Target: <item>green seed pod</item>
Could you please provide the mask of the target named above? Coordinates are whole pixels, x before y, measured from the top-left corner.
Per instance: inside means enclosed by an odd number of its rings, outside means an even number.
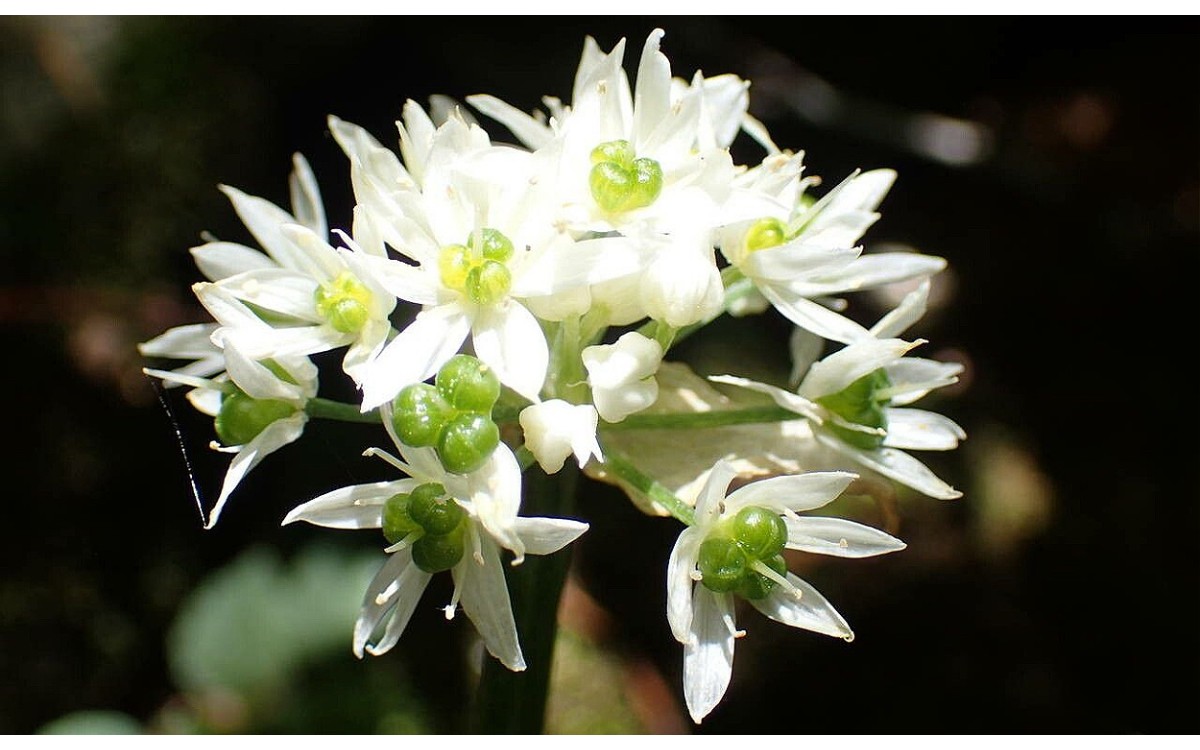
[[[407,509],[409,517],[430,535],[444,535],[457,528],[465,516],[464,509],[452,498],[447,496],[445,489],[440,483],[425,483],[414,489],[408,502]]]
[[[417,567],[426,572],[431,574],[448,570],[458,563],[462,559],[464,552],[464,541],[461,527],[445,535],[427,535],[422,537],[413,544],[412,548],[413,560]]]
[[[471,268],[467,275],[464,287],[465,294],[472,302],[482,305],[489,305],[497,303],[506,297],[511,287],[511,273],[504,263],[491,260],[484,260]]]
[[[485,228],[480,231],[481,254],[484,259],[504,263],[511,259],[514,253],[513,243],[501,232],[492,228]]]
[[[416,447],[435,446],[445,426],[453,415],[453,409],[437,388],[424,382],[405,386],[393,401],[393,425],[397,434],[404,443]]]
[[[747,252],[752,252],[777,246],[783,244],[787,239],[787,229],[783,222],[774,218],[763,218],[751,225],[744,238],[744,246]]]
[[[590,158],[592,164],[598,164],[606,162],[612,162],[620,166],[628,166],[634,162],[635,152],[628,140],[616,140],[599,144],[591,151]]]
[[[219,438],[224,445],[231,446],[245,445],[254,439],[268,426],[275,421],[292,416],[298,411],[297,407],[287,401],[272,399],[254,399],[240,391],[223,395],[218,413],[215,419],[215,429]]]
[[[709,537],[702,542],[698,554],[698,567],[702,576],[701,583],[707,588],[715,592],[726,592],[735,590],[748,568],[749,562],[741,546],[733,540],[725,537]]]
[[[736,588],[737,594],[748,600],[756,600],[764,598],[778,585],[775,581],[751,569],[747,569],[744,576],[740,580]],[[786,562],[782,555],[776,555],[761,561],[781,576],[786,576]]]
[[[783,518],[769,509],[757,506],[752,506],[740,509],[732,520],[729,530],[733,537],[743,548],[749,556],[755,559],[766,559],[777,555],[783,548],[787,540],[787,527]]]
[[[635,179],[635,186],[628,209],[645,207],[653,204],[660,194],[663,186],[663,175],[661,167],[657,161],[647,158],[640,158],[633,161],[633,167]]]
[[[478,469],[483,466],[499,443],[499,431],[497,426],[488,416],[473,413],[459,414],[446,425],[438,442],[437,448],[439,457],[445,469],[449,472],[457,474],[464,474]]]
[[[487,365],[476,358],[465,354],[459,354],[451,358],[436,375],[435,382],[437,389],[448,402],[459,410],[489,414],[499,397],[501,390],[501,384],[495,372]]]
[[[470,251],[465,245],[449,245],[441,248],[438,257],[438,268],[441,281],[448,288],[459,291],[464,289],[468,273],[473,265]]]
[[[412,519],[408,511],[410,500],[410,493],[399,493],[389,498],[383,506],[381,527],[384,535],[390,544],[394,544],[400,541],[415,531],[421,530],[421,526]]]
[[[616,163],[609,161],[595,164],[589,173],[589,185],[592,196],[599,207],[606,212],[615,213],[626,210],[630,197],[634,190],[636,178],[632,171]]]

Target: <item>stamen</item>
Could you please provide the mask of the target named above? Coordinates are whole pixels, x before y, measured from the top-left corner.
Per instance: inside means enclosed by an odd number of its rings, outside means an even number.
[[[751,568],[756,572],[771,580],[785,589],[794,599],[799,600],[802,598],[802,592],[787,580],[786,577],[781,575],[760,560],[754,560],[751,564]]]
[[[454,576],[454,586],[450,603],[443,609],[446,620],[452,620],[456,613],[457,606],[460,599],[461,591],[461,584],[458,576]]]
[[[728,610],[722,614],[722,620],[730,634],[736,639],[744,637],[747,631],[738,629],[734,620],[732,610]]]
[[[363,451],[362,455],[365,457],[377,457],[383,460],[407,475],[412,476],[413,472],[410,466],[387,452],[375,447],[371,447]]]
[[[391,582],[385,589],[376,596],[374,603],[378,606],[383,606],[399,591],[400,585],[399,578]]]
[[[411,545],[424,536],[424,530],[416,530],[411,533],[396,543],[384,549],[384,553],[392,553],[397,552]]]
[[[478,531],[478,526],[474,523],[467,523],[467,535],[471,545],[473,558],[481,567],[485,564],[482,552],[482,545]]]

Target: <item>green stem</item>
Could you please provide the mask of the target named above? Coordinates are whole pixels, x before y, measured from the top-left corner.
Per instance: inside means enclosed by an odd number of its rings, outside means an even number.
[[[508,569],[508,580],[514,616],[527,667],[524,672],[511,672],[495,659],[485,658],[478,691],[475,699],[473,732],[483,734],[538,734],[543,731],[554,645],[556,640],[558,603],[569,565],[572,545],[548,556],[528,556],[522,564]],[[548,476],[535,467],[526,473],[522,513],[528,516],[565,517],[572,513],[579,471],[575,464],[569,461],[558,473]]]
[[[310,417],[352,422],[380,424],[380,416],[377,408],[362,413],[359,406],[316,397],[308,400],[304,407],[306,412]]]
[[[789,421],[803,419],[803,415],[777,406],[761,406],[739,409],[717,410],[702,412],[648,413],[631,414],[620,422],[602,424],[602,430],[651,429],[700,429],[742,424]]]
[[[694,525],[694,510],[671,491],[638,469],[625,456],[606,449],[604,468],[624,481],[665,509],[676,519],[689,526]]]

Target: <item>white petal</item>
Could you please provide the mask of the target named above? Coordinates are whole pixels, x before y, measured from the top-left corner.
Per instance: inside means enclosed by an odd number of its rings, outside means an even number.
[[[691,577],[697,563],[699,547],[704,538],[704,533],[690,526],[680,534],[670,554],[667,571],[667,618],[673,635],[680,643],[687,644],[694,638],[691,630],[693,615],[692,593],[695,582]]]
[[[138,349],[141,354],[148,357],[155,356],[182,359],[197,359],[220,354],[220,349],[212,343],[211,336],[217,327],[215,324],[206,323],[180,326],[172,328],[152,339],[138,345]]]
[[[224,506],[230,495],[247,473],[269,454],[298,439],[302,433],[308,417],[302,412],[271,423],[252,440],[241,448],[234,457],[226,474],[220,495],[211,511],[205,529],[211,529],[215,525]]]
[[[524,545],[526,554],[541,555],[551,554],[563,548],[581,536],[589,527],[588,523],[567,519],[540,517],[517,517],[515,521],[515,529]]]
[[[822,442],[849,457],[860,464],[911,488],[937,499],[956,499],[962,496],[961,492],[956,490],[938,477],[917,459],[902,451],[894,448],[881,448],[874,451],[863,451],[853,447],[834,437],[818,432],[818,437]]]
[[[750,253],[740,260],[739,267],[749,278],[778,282],[787,282],[806,279],[816,272],[832,273],[837,269],[845,267],[859,256],[861,249],[856,247],[832,248],[805,244],[802,239]]]
[[[366,376],[367,370],[383,349],[388,335],[392,331],[389,319],[371,319],[359,332],[357,338],[348,349],[343,359],[343,371],[353,379],[356,384],[361,384]]]
[[[222,280],[218,285],[239,299],[266,309],[308,322],[319,323],[324,320],[317,312],[313,296],[319,284],[312,276],[280,268],[269,268],[244,272]]]
[[[240,389],[254,399],[276,399],[296,402],[304,400],[306,396],[303,386],[284,381],[259,361],[253,360],[243,355],[235,346],[229,345],[224,350],[229,376]]]
[[[343,487],[324,494],[293,509],[283,520],[283,525],[301,521],[328,528],[349,529],[380,528],[382,508],[388,499],[394,495],[411,491],[419,484],[418,480],[406,478],[399,480]]]
[[[746,506],[761,506],[781,511],[787,509],[798,513],[822,507],[838,497],[858,475],[845,472],[810,472],[796,475],[775,477],[749,483],[729,495],[725,500],[726,514],[734,513]]]
[[[638,69],[634,98],[634,109],[633,138],[635,147],[642,146],[670,111],[670,89],[671,73],[669,59],[658,49],[665,32],[661,29],[655,29],[649,35],[644,45]]]
[[[964,368],[961,363],[945,363],[927,359],[912,357],[906,357],[886,366],[887,372],[892,385],[886,389],[891,396],[891,403],[900,406],[915,402],[932,390],[956,383]]]
[[[866,289],[907,280],[932,276],[945,268],[947,262],[941,258],[909,252],[864,254],[851,263],[835,270],[819,273],[816,279],[801,279],[794,285],[794,289],[805,296],[816,296],[838,294]]]
[[[950,450],[956,448],[960,440],[966,439],[965,433],[959,425],[942,415],[927,411],[916,409],[889,408],[885,410],[887,421],[887,435],[883,444],[889,447],[910,450]]]
[[[778,387],[738,377],[725,375],[709,376],[710,381],[732,385],[769,395],[779,406],[818,423],[823,422],[818,405],[798,395]]]
[[[363,255],[358,258],[367,268],[379,285],[389,293],[403,300],[420,305],[432,305],[439,301],[439,285],[434,276],[418,267],[386,258],[379,258],[369,255]]]
[[[494,369],[501,382],[531,401],[537,401],[546,376],[549,359],[549,351],[542,329],[533,315],[515,300],[509,299],[499,304],[480,310],[473,325],[473,340],[476,356]]]
[[[607,237],[568,243],[552,243],[531,256],[512,283],[512,295],[521,298],[556,294],[582,286],[605,282],[637,271],[641,266],[643,254],[637,244],[620,237]]]
[[[825,345],[824,339],[800,327],[795,326],[789,339],[789,348],[793,364],[789,383],[794,387],[798,385],[814,362],[820,358]]]
[[[510,130],[520,142],[532,150],[536,150],[550,142],[554,136],[551,129],[528,114],[491,95],[473,95],[466,97],[466,101],[486,116],[493,119]]]
[[[415,320],[388,344],[374,361],[366,368],[363,380],[363,411],[368,410],[390,400],[406,386],[429,378],[459,350],[470,328],[470,323],[459,304],[449,304],[425,310],[416,316]]]
[[[222,185],[218,188],[227,195],[233,204],[235,211],[260,245],[272,259],[282,267],[298,271],[307,269],[303,255],[281,231],[282,226],[295,223],[296,219],[281,208],[261,198],[249,195],[233,187]]]
[[[828,601],[813,587],[793,574],[788,573],[786,577],[788,581],[801,595],[799,599],[781,585],[775,585],[766,598],[749,601],[753,606],[766,616],[783,624],[849,640],[853,639],[853,633],[844,619]]]
[[[899,359],[921,342],[910,343],[899,339],[889,339],[879,340],[867,337],[840,350],[813,364],[799,389],[800,395],[814,400],[823,396],[839,392],[860,378]]]
[[[217,281],[246,271],[277,267],[276,263],[262,252],[240,244],[231,242],[209,242],[204,245],[193,247],[190,251],[199,270],[211,281]]]
[[[730,484],[737,475],[737,469],[729,462],[723,459],[717,461],[709,472],[708,476],[698,493],[695,505],[695,512],[696,528],[705,529],[715,522],[721,511],[721,505],[724,500]]]
[[[254,359],[264,359],[313,354],[338,348],[353,340],[353,335],[339,332],[328,325],[315,325],[274,329],[267,326],[257,326],[253,328],[220,328],[213,337],[239,349],[246,355]]]
[[[788,290],[769,285],[759,285],[759,290],[779,312],[795,324],[825,338],[844,343],[848,343],[870,335],[868,331],[857,323],[826,307],[803,296],[792,294]]]
[[[320,192],[309,163],[301,154],[297,153],[293,155],[293,171],[289,178],[289,191],[293,212],[298,222],[309,228],[319,237],[327,237],[328,227]]]
[[[922,281],[917,289],[907,294],[895,309],[889,312],[870,329],[873,336],[880,339],[898,337],[925,314],[931,285],[928,279]]]
[[[470,555],[465,555],[462,561],[451,570],[456,582],[461,588],[461,601],[463,609],[474,624],[489,652],[512,671],[523,671],[526,667],[519,644],[508,591],[499,554],[495,544],[485,535],[481,535],[481,549],[483,560],[482,566]]]
[[[411,547],[393,553],[368,586],[354,630],[353,651],[360,659],[365,650],[375,655],[382,654],[398,641],[431,577],[412,563]],[[391,612],[392,618],[380,643],[374,647],[366,646],[379,623]]]
[[[689,713],[695,722],[700,723],[722,699],[731,680],[735,640],[728,621],[734,616],[730,594],[716,594],[698,585],[696,585],[692,628],[693,642],[684,645],[683,689]]]
[[[511,450],[501,442],[483,467],[466,476],[467,486],[466,491],[481,524],[497,543],[513,552],[516,557],[514,564],[520,564],[525,552],[523,543],[516,531],[515,524],[521,501],[522,477],[520,466]]]
[[[534,455],[540,465],[547,474],[553,474],[561,469],[567,457],[574,453],[581,469],[593,455],[603,461],[596,438],[597,409],[589,404],[575,405],[559,399],[553,399],[526,407],[519,415],[526,446]]]
[[[796,519],[784,517],[788,530],[787,548],[807,552],[849,558],[863,558],[903,550],[906,546],[903,542],[880,530],[844,519],[823,517],[803,517]]]

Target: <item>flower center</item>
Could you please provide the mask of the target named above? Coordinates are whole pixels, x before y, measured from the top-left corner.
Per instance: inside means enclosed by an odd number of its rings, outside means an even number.
[[[839,392],[817,398],[816,402],[848,424],[840,424],[834,419],[827,423],[834,434],[850,445],[865,450],[876,450],[883,442],[887,426],[885,407],[890,403],[890,398],[880,394],[892,385],[885,369],[880,368],[858,379]],[[868,431],[855,429],[854,424],[872,429]]]
[[[513,243],[501,232],[492,228],[484,228],[468,239],[466,243],[448,245],[439,250],[438,267],[442,283],[447,287],[462,293],[475,304],[488,305],[501,301],[507,295],[511,287],[511,273],[507,265],[514,253]]]
[[[455,500],[447,495],[443,484],[428,483],[417,486],[411,493],[398,493],[385,502],[382,514],[382,530],[388,541],[395,544],[409,537],[415,537],[412,542],[413,562],[422,570],[431,574],[450,569],[460,561],[464,553],[464,533],[467,514]]]
[[[761,599],[768,595],[776,585],[775,581],[754,569],[762,564],[782,577],[786,574],[786,564],[781,553],[787,541],[787,527],[782,517],[770,509],[759,506],[750,506],[740,510],[736,515],[721,522],[701,544],[697,563],[701,576],[701,584],[715,592],[734,592],[747,599]]]
[[[286,401],[274,399],[254,399],[240,390],[223,396],[215,422],[215,428],[218,436],[223,444],[229,446],[245,445],[251,441],[273,422],[292,416],[298,411],[296,406]]]
[[[314,293],[314,297],[318,313],[336,330],[343,333],[358,333],[371,318],[370,307],[373,299],[370,292],[350,271],[344,271],[334,279],[319,286]]]
[[[631,144],[624,139],[599,144],[591,151],[590,158],[593,165],[589,177],[589,186],[593,199],[602,210],[609,213],[619,213],[652,205],[660,195],[663,185],[663,174],[659,162],[649,158],[637,158]]]
[[[769,217],[760,219],[753,223],[747,231],[743,241],[744,250],[749,253],[781,245],[789,239],[786,225],[778,219]]]

